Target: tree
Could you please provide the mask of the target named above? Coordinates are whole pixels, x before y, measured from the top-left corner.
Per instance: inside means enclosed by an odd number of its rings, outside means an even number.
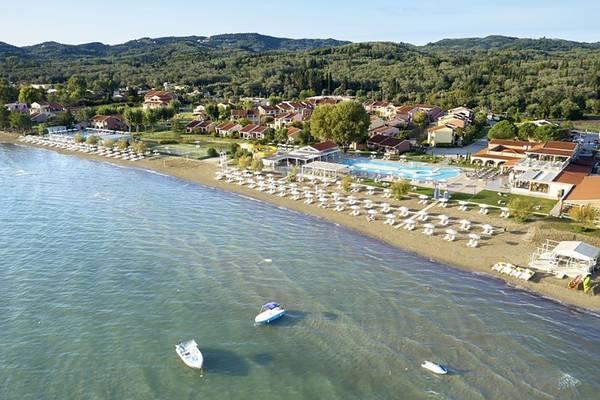
[[[556,140],[560,140],[565,134],[564,130],[560,127],[555,125],[542,125],[535,128],[534,135],[535,140],[542,142],[543,141]]]
[[[273,94],[269,96],[268,101],[270,106],[275,106],[280,103],[281,103],[281,98],[278,96],[274,94]]]
[[[521,222],[526,222],[531,216],[534,210],[534,203],[530,199],[519,197],[515,197],[510,200],[508,204],[508,208],[515,219]]]
[[[11,103],[17,100],[19,94],[18,90],[14,87],[4,78],[0,78],[0,106],[7,103]]]
[[[211,158],[218,157],[219,155],[218,151],[215,148],[211,147],[207,149],[207,156]]]
[[[400,200],[410,191],[411,186],[409,182],[403,179],[402,179],[392,183],[390,187],[391,192],[395,199]]]
[[[297,176],[299,172],[299,168],[297,165],[293,165],[289,171],[286,177],[286,181],[289,183],[294,182],[297,180]]]
[[[331,140],[340,145],[346,146],[352,142],[361,142],[366,139],[367,131],[370,121],[369,117],[366,111],[360,103],[352,101],[345,101],[334,105],[324,105],[316,107],[311,117],[310,129],[311,135],[322,140]]]
[[[147,127],[153,128],[156,123],[157,123],[158,119],[158,112],[154,109],[148,109],[143,112],[143,117],[144,125]]]
[[[31,86],[22,86],[19,91],[18,100],[19,102],[27,104],[31,104],[35,102],[39,102],[45,99],[45,91],[42,89],[37,89]]]
[[[0,128],[6,128],[10,126],[9,120],[10,114],[9,110],[5,107],[1,105],[0,106]]]
[[[57,114],[55,117],[54,121],[57,125],[61,126],[65,126],[69,129],[73,124],[75,120],[75,119],[73,115],[70,111],[65,111],[67,112],[62,112]]]
[[[569,212],[569,216],[581,225],[585,229],[591,228],[595,226],[599,216],[598,210],[589,204],[584,206],[572,208]]]
[[[144,112],[139,108],[133,108],[127,107],[123,113],[123,117],[128,125],[130,130],[132,126],[136,126],[136,132],[139,132],[139,128],[144,122]]]
[[[581,119],[583,116],[583,112],[580,106],[571,100],[569,99],[564,99],[560,104],[561,113],[564,119],[573,120]]]
[[[219,119],[219,110],[216,104],[212,103],[210,103],[205,106],[205,111],[208,116],[213,120],[215,120]]]
[[[502,120],[494,125],[488,132],[488,139],[512,139],[516,136],[517,132],[517,128],[514,124],[507,120]]]
[[[79,75],[72,75],[67,81],[65,89],[67,94],[67,101],[72,104],[77,103],[84,99],[86,95],[87,89],[87,84],[86,80],[83,76]]]
[[[287,142],[288,138],[288,129],[284,127],[277,129],[274,134],[274,138],[276,142],[283,143]]]
[[[88,107],[84,107],[77,110],[74,115],[75,121],[80,122],[78,123],[89,121],[95,114],[94,110],[92,108]]]
[[[418,111],[414,116],[412,119],[413,124],[414,124],[422,128],[423,127],[427,124],[428,120],[427,114],[426,113],[422,111]]]
[[[12,112],[9,116],[9,126],[13,129],[20,131],[25,131],[32,126],[32,122],[28,115],[24,113],[16,112]]]
[[[518,131],[518,135],[519,139],[527,141],[531,138],[534,138],[535,135],[536,125],[530,122],[526,122],[519,126]]]

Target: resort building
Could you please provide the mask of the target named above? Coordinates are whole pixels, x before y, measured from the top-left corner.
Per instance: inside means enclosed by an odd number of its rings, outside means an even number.
[[[241,119],[245,119],[249,122],[254,124],[259,122],[260,120],[260,115],[258,109],[253,109],[249,110],[231,110],[231,119],[234,120]]]
[[[287,128],[288,142],[293,143],[300,138],[299,137],[299,136],[302,131],[302,129],[295,127],[291,126]]]
[[[106,130],[121,130],[125,129],[125,124],[121,116],[114,115],[97,115],[91,119],[90,123],[90,127],[92,128]]]
[[[376,114],[381,117],[386,119],[390,119],[395,116],[396,112],[396,107],[393,103],[385,101],[370,101],[372,102],[367,102],[363,104],[365,110],[369,113]]]
[[[289,112],[287,113],[280,114],[276,116],[275,117],[273,123],[272,123],[268,125],[274,129],[279,129],[286,126],[290,124],[294,121],[295,113]]]
[[[248,124],[239,131],[240,134],[243,139],[252,139],[257,140],[264,139],[265,135],[269,128],[265,126],[254,124]]]
[[[599,210],[600,210],[600,176],[585,176],[569,193],[564,200],[563,205],[566,207],[576,207],[589,205]]]
[[[399,154],[404,153],[410,151],[411,145],[409,140],[403,139],[399,139],[383,135],[377,135],[372,137],[367,140],[367,145],[369,149],[380,151],[383,151],[387,153]]]
[[[62,104],[45,101],[41,101],[39,102],[35,102],[31,104],[30,110],[30,114],[32,117],[38,114],[45,114],[48,118],[53,117],[57,114],[62,112],[66,112],[67,110]]]
[[[215,127],[215,131],[221,136],[232,136],[235,132],[239,132],[242,128],[242,127],[239,123],[227,121],[220,124]]]
[[[390,137],[392,137],[400,133],[400,131],[397,127],[384,125],[373,129],[370,129],[368,132],[369,137],[379,136],[380,135]]]
[[[445,125],[438,125],[427,129],[427,142],[430,146],[434,147],[440,144],[447,145],[454,144],[455,140],[455,128]]]
[[[338,146],[332,142],[329,141],[306,146],[301,148],[289,151],[282,151],[272,156],[263,158],[262,162],[266,168],[274,169],[278,166],[284,166],[288,167],[292,165],[303,165],[315,161],[332,161],[337,160],[341,157],[341,152]]]
[[[149,109],[165,107],[169,105],[169,103],[178,99],[178,96],[173,93],[164,91],[155,90],[151,90],[145,94],[143,109]]]
[[[281,111],[277,108],[272,106],[265,105],[261,105],[258,107],[259,115],[271,116],[275,116]]]
[[[526,156],[525,152],[538,143],[533,142],[514,140],[493,139],[488,142],[488,147],[472,155],[471,161],[476,164],[478,163],[484,165],[489,166],[500,167],[502,166],[509,167],[527,157]]]
[[[435,121],[443,115],[443,111],[440,107],[424,104],[417,104],[415,105],[407,105],[396,108],[396,113],[394,117],[398,119],[402,120],[408,123],[411,122],[415,115],[419,112],[424,112],[426,115],[429,121]]]
[[[16,112],[28,114],[29,112],[29,108],[27,104],[23,103],[16,102],[14,103],[9,103],[5,104],[5,108],[10,112]]]

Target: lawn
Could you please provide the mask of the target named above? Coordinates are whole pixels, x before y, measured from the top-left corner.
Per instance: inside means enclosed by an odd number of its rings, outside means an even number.
[[[574,233],[581,234],[596,238],[600,238],[600,228],[587,228],[584,230],[577,224],[573,221],[569,219],[564,219],[554,218],[547,223],[543,225],[542,229],[547,228],[555,229],[561,231],[576,234]]]
[[[190,158],[198,159],[202,159],[207,157],[207,152],[210,147],[214,148],[218,151],[225,150],[226,152],[229,148],[229,144],[223,144],[213,143],[209,145],[206,144],[202,145],[189,144],[179,143],[174,144],[165,144],[156,146],[152,149],[158,151],[164,154],[169,154],[179,156],[186,156]]]
[[[493,206],[499,206],[498,202],[501,200],[508,204],[511,199],[518,198],[526,199],[534,203],[540,209],[535,211],[537,212],[547,214],[553,208],[556,203],[556,200],[543,199],[527,196],[497,192],[488,190],[484,190],[475,195],[465,193],[453,192],[452,195],[452,199],[457,200],[462,200],[476,203],[492,205]],[[429,188],[419,187],[414,191],[420,194],[424,194],[432,196],[435,190]]]

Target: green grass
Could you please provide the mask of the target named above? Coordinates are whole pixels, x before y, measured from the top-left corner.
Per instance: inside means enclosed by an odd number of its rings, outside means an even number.
[[[534,205],[539,206],[539,210],[536,210],[536,212],[547,214],[553,208],[556,203],[556,200],[543,199],[527,196],[512,194],[507,194],[503,193],[501,197],[498,192],[488,190],[484,190],[475,195],[466,193],[454,192],[452,194],[452,200],[462,200],[482,204],[487,204],[493,206],[499,206],[498,201],[501,200],[508,204],[511,199],[518,198],[526,199],[534,203]],[[416,187],[418,188],[414,191],[419,194],[425,194],[431,196],[433,195],[434,191],[433,189],[421,187]]]
[[[200,159],[207,158],[207,153],[208,149],[212,147],[219,151],[224,150],[228,150],[229,145],[221,145],[217,144],[205,145],[201,145],[197,146],[193,144],[186,144],[178,143],[176,144],[167,144],[155,146],[154,149],[164,153],[170,154],[178,156],[185,156],[196,159]]]
[[[543,225],[542,229],[546,228],[555,229],[561,231],[575,234],[576,233],[596,238],[600,238],[600,228],[590,228],[582,229],[581,226],[569,219],[552,218],[551,221]]]

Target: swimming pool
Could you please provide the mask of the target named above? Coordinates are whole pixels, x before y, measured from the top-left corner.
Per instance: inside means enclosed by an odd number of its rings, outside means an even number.
[[[410,180],[448,180],[459,176],[461,172],[459,168],[438,167],[416,162],[404,162],[386,161],[367,159],[345,159],[340,162],[348,166],[351,173],[363,176],[390,176],[402,178]]]

